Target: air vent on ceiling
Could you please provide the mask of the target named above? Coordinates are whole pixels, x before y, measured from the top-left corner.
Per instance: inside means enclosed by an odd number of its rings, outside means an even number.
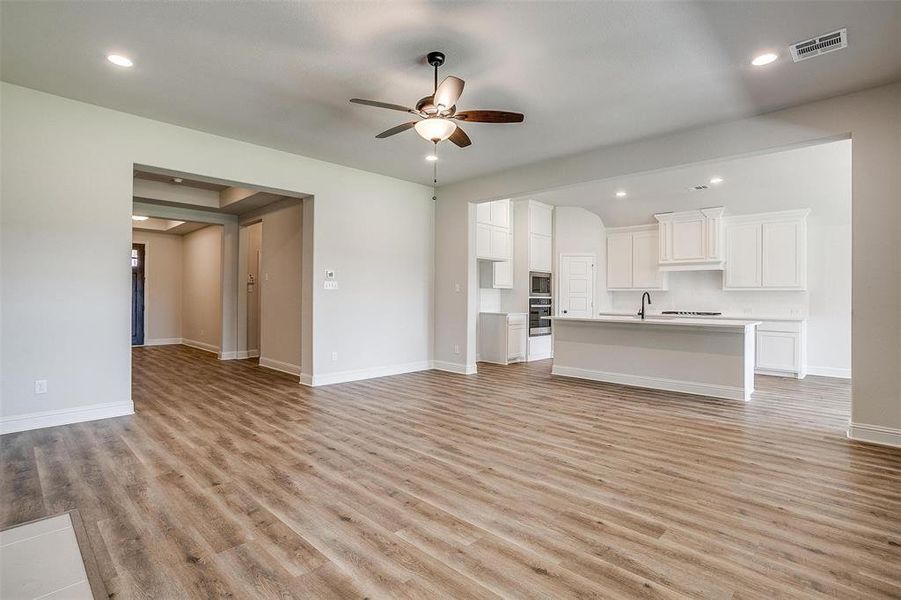
[[[831,52],[842,49],[847,47],[847,30],[844,28],[836,31],[793,44],[790,47],[791,54],[794,62],[797,62]]]
[[[701,185],[696,185],[691,188],[692,190],[699,191],[709,189],[709,186],[704,184],[699,184]]]

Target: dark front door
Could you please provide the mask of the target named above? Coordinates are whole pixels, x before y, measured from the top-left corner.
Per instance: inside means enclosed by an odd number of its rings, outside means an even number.
[[[144,244],[133,244],[131,255],[132,281],[132,345],[144,345],[144,280],[145,248]]]

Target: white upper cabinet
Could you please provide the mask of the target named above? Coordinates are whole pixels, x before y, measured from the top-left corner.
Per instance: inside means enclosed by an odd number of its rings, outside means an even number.
[[[490,214],[491,224],[503,228],[510,228],[510,201],[507,199],[491,202],[489,203],[490,207]]]
[[[654,215],[658,222],[659,265],[662,270],[718,270],[723,268],[722,219],[724,207],[712,208]]]
[[[478,204],[476,208],[476,255],[478,259],[497,261],[507,261],[512,260],[512,231],[510,225],[510,203],[508,199]]]
[[[726,234],[726,258],[724,276],[724,290],[806,290],[806,256],[807,252],[806,233],[806,219],[810,209],[805,209],[732,217],[728,218],[725,226]]]
[[[529,243],[530,271],[547,272],[552,272],[552,237],[545,235],[535,233],[531,233],[529,237]]]
[[[530,214],[530,233],[543,235],[552,236],[553,226],[553,210],[551,206],[532,201],[529,206]]]
[[[658,229],[653,226],[642,226],[613,229],[608,229],[607,242],[607,287],[611,290],[624,290],[639,289],[643,290],[666,289],[666,276],[658,266],[659,244]]]
[[[553,258],[552,238],[553,226],[553,207],[536,201],[529,201],[528,205],[529,215],[528,221],[529,239],[528,245],[529,255],[529,271],[552,272]]]
[[[761,223],[750,223],[738,223],[728,226],[726,230],[726,262],[724,274],[725,289],[759,288],[762,282],[761,271]]]
[[[804,265],[806,254],[803,250],[805,245],[806,237],[804,222],[796,220],[791,221],[767,223],[762,223],[762,286],[766,288],[801,288],[806,287],[803,274],[806,270]]]

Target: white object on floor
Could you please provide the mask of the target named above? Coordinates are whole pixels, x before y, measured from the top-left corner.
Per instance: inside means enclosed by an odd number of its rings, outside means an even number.
[[[19,526],[0,532],[0,598],[16,599],[77,600],[94,600],[71,519],[69,513]]]

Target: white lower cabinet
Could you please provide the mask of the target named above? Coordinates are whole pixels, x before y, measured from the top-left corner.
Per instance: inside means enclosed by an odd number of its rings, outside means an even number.
[[[480,313],[479,326],[478,353],[480,361],[502,364],[525,361],[527,356],[528,315],[524,313]]]
[[[762,374],[802,378],[806,377],[806,323],[802,321],[784,321],[768,322],[764,321],[757,329],[756,342],[756,372]]]
[[[541,360],[553,358],[553,339],[552,335],[528,336],[527,359],[529,361]]]

